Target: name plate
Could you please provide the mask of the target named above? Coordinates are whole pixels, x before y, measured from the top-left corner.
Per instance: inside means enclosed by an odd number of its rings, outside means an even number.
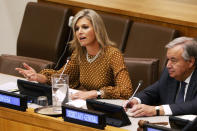
[[[83,108],[78,108],[71,106],[67,105],[63,105],[62,108],[62,115],[64,119],[64,121],[65,121],[78,124],[86,126],[100,129],[104,129],[104,128],[106,125],[105,118],[105,114],[101,112],[97,112],[89,110],[81,109]]]
[[[13,109],[22,111],[26,111],[27,107],[27,96],[19,94],[14,93],[12,92],[8,92],[0,90],[0,106],[1,106]]]

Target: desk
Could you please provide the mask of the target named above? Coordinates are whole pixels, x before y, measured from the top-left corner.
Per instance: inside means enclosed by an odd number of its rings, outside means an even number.
[[[24,81],[24,78],[22,78],[10,75],[0,73],[0,84],[3,84],[9,82],[17,82],[17,79],[23,79]]]
[[[27,109],[27,111],[26,112],[22,112],[10,109],[4,108],[5,107],[0,107],[0,127],[1,131],[16,131],[16,129],[22,131],[32,131],[30,130],[39,131],[55,131],[53,130],[60,131],[66,131],[64,130],[71,131],[99,131],[99,129],[92,128],[67,122],[64,122],[62,118],[55,118],[38,114],[34,113],[33,109]],[[122,129],[110,126],[107,126],[104,131],[127,131],[124,129]]]
[[[62,118],[55,118],[34,113],[34,109],[28,108],[26,112],[23,112],[10,109],[2,107],[0,107],[0,129],[3,131],[16,131],[14,130],[18,129],[21,131],[28,131],[33,130],[38,131],[36,130],[43,131],[54,131],[52,130],[61,131],[65,130],[72,131],[91,131],[100,130],[98,129],[93,128],[66,122],[64,122]],[[147,117],[135,118],[129,117],[132,123],[132,125],[119,128],[110,126],[106,126],[105,130],[103,131],[125,131],[127,130],[136,131],[138,126],[137,124],[139,120],[147,120],[151,122],[155,122],[162,121],[168,122],[168,117],[166,116],[162,116],[158,117]],[[0,84],[3,84],[11,81],[16,83],[17,79],[21,79],[21,78],[13,76],[2,74],[0,72]],[[122,105],[123,101],[124,100],[108,100],[104,99],[100,101],[103,101],[108,102],[114,104]]]
[[[152,117],[138,117],[140,118],[129,117],[130,121],[131,121],[132,125],[126,126],[122,128],[125,129],[132,131],[137,131],[138,125],[138,121],[140,120],[144,120],[152,122],[169,122],[169,116],[156,116]],[[102,99],[104,100],[99,100],[101,101],[110,103],[118,105],[122,105],[124,101],[122,100],[110,100]],[[167,127],[170,127],[170,125],[167,125]]]

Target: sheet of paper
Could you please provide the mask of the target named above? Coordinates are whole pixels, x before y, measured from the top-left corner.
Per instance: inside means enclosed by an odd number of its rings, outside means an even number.
[[[34,103],[26,103],[28,104],[28,108],[33,108],[34,109],[42,107],[42,106],[39,105]]]
[[[79,99],[75,99],[77,100],[72,100],[66,104],[79,108],[87,109],[86,102],[85,100]]]
[[[8,82],[0,85],[0,90],[2,90],[10,92],[17,91],[18,89],[17,82]]]
[[[87,109],[86,105],[86,101],[81,99],[71,100],[71,98],[67,104],[78,108],[82,108]],[[63,94],[60,90],[59,92],[57,91],[56,93],[58,97],[58,100],[63,101],[63,100],[65,96],[65,91]],[[69,88],[69,95],[74,94],[78,92],[78,90]]]
[[[177,116],[177,117],[187,120],[193,121],[197,116],[197,115],[180,115],[182,116]]]
[[[67,104],[72,106],[80,108],[87,109],[86,102],[86,101],[81,99],[77,99],[75,100],[70,100]],[[78,90],[69,88],[69,94],[74,94],[78,92]]]

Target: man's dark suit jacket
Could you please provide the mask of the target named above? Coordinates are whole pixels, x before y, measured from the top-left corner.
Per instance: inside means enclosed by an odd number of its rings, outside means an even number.
[[[164,71],[161,76],[159,80],[152,85],[151,85],[135,95],[135,97],[137,97],[142,100],[142,104],[153,105],[157,104],[159,103],[160,105],[169,104],[170,107],[172,111],[173,115],[195,114],[197,114],[197,68],[196,68],[193,73],[191,77],[187,92],[185,100],[185,102],[180,104],[175,104],[175,100],[178,88],[179,88],[179,84],[180,82],[169,76],[168,70],[166,68]]]

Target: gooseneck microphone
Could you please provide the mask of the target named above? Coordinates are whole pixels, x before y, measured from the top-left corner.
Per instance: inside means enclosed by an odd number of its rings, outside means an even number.
[[[132,96],[129,98],[129,102],[132,98],[133,100],[134,95],[135,95],[139,88],[139,86],[140,88],[143,82],[143,80],[139,80],[138,85]]]
[[[65,70],[70,59],[70,57],[68,57],[65,65],[64,66],[63,71],[61,72],[58,82],[60,80]]]

